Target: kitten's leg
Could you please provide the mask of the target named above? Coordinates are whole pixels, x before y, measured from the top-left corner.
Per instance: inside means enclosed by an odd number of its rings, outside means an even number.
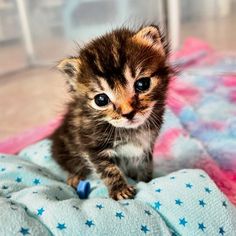
[[[115,163],[114,158],[115,158],[115,154],[113,150],[105,150],[101,152],[96,156],[91,157],[90,159],[94,166],[97,172],[97,173],[101,175],[101,177],[108,188],[110,197],[114,199],[114,200],[118,200],[131,198],[135,195],[135,190],[133,186],[128,185],[126,180],[123,174],[119,168]]]
[[[138,168],[138,181],[142,181],[147,182],[151,181],[153,176],[153,162],[152,153],[148,153],[146,157],[144,158],[142,163]]]
[[[75,188],[76,190],[78,183],[79,185],[79,181],[82,180],[86,179],[87,176],[90,172],[90,168],[89,170],[86,166],[82,166],[84,167],[80,169],[80,171],[75,172],[77,173],[70,173],[68,177],[67,178],[67,184]]]
[[[84,162],[80,161],[82,162],[76,163],[78,164],[77,166],[73,168],[73,172],[72,170],[67,178],[67,184],[76,189],[78,184],[79,184],[79,181],[82,180],[86,179],[86,177],[90,174],[91,170],[87,164],[88,163]]]

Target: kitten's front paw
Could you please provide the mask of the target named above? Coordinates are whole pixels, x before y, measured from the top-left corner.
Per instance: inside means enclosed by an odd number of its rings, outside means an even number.
[[[79,176],[77,175],[69,175],[67,179],[67,184],[72,187],[76,189],[78,184],[80,180]]]
[[[118,200],[127,199],[133,198],[136,192],[135,188],[133,186],[129,185],[125,185],[123,188],[115,191],[114,190],[110,191],[110,197],[114,199],[114,200]]]

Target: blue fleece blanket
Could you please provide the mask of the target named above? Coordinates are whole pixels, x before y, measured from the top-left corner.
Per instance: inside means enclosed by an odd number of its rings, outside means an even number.
[[[134,200],[114,201],[108,197],[107,189],[99,179],[90,179],[92,190],[87,200],[79,199],[75,190],[65,184],[66,175],[51,158],[50,151],[50,141],[44,140],[23,150],[18,156],[8,155],[0,155],[0,235],[67,235],[71,236],[112,235],[165,235],[225,235],[234,236],[236,231],[236,213],[235,209],[220,191],[206,173],[201,170],[182,170],[163,177],[157,178],[148,183],[140,182],[136,184],[137,194]]]

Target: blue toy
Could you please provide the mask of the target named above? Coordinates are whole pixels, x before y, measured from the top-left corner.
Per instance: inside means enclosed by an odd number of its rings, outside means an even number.
[[[80,180],[79,184],[77,186],[77,192],[79,196],[80,199],[87,199],[90,192],[90,183],[87,181]]]

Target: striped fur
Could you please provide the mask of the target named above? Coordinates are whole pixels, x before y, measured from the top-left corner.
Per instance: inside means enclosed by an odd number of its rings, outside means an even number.
[[[94,171],[103,179],[109,190],[110,196],[114,199],[132,198],[135,193],[134,187],[128,185],[126,180],[125,175],[141,181],[149,181],[152,177],[152,148],[162,123],[165,104],[165,99],[169,81],[169,67],[167,62],[168,50],[164,39],[161,35],[157,26],[147,26],[135,31],[124,28],[116,30],[94,40],[79,51],[77,56],[65,59],[60,62],[58,68],[65,74],[71,93],[72,101],[68,105],[68,110],[61,125],[52,136],[53,143],[52,150],[54,158],[63,168],[69,172],[68,184],[76,187],[80,179],[85,179],[87,175]],[[134,88],[134,82],[144,77],[150,78],[150,89],[141,93],[137,93]],[[93,97],[104,92],[110,98],[110,103],[104,107],[97,106]]]

